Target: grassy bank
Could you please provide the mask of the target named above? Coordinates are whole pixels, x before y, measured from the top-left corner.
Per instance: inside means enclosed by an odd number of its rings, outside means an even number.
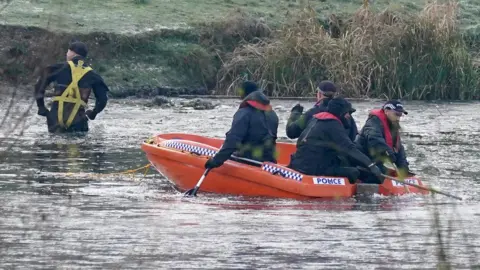
[[[463,1],[460,6],[447,6],[448,12],[437,5],[424,10],[424,1],[377,1],[366,10],[359,10],[363,1],[275,1],[271,0],[255,1],[242,0],[164,1],[133,0],[129,1],[14,1],[1,9],[0,74],[4,80],[19,83],[33,83],[41,67],[53,62],[63,60],[67,43],[74,38],[88,43],[93,67],[101,73],[111,87],[113,96],[172,94],[234,94],[239,79],[246,77],[260,81],[270,94],[280,96],[298,96],[311,95],[313,85],[316,80],[330,78],[340,83],[348,97],[398,97],[418,99],[469,99],[477,97],[477,72],[472,63],[476,45],[477,8],[472,1]],[[389,12],[380,12],[387,7]],[[73,9],[75,13],[64,13]]]

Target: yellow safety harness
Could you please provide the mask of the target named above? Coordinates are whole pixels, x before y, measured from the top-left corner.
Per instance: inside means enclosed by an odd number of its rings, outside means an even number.
[[[57,96],[53,98],[53,101],[58,101],[58,124],[63,127],[66,128],[70,127],[77,113],[80,108],[80,106],[87,107],[87,105],[81,98],[78,83],[83,77],[87,73],[93,68],[89,67],[83,67],[83,61],[79,60],[76,66],[72,61],[68,61],[71,71],[72,80],[65,90],[61,96]],[[63,114],[64,102],[71,103],[75,104],[75,105],[66,122],[64,124]]]

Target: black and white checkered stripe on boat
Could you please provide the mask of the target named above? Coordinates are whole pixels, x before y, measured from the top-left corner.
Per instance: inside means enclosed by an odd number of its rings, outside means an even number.
[[[186,151],[195,153],[200,155],[209,156],[213,157],[217,152],[217,151],[206,148],[195,146],[180,142],[176,141],[167,141],[162,143],[162,146],[177,149],[182,151]],[[273,174],[278,174],[283,177],[292,179],[298,181],[302,181],[303,175],[301,174],[273,166],[265,163],[262,167],[263,171],[267,171]]]
[[[162,143],[163,146],[189,152],[195,153],[200,155],[213,157],[217,152],[217,151],[202,147],[190,145],[188,144],[176,141],[167,141]]]
[[[299,173],[294,172],[270,165],[271,164],[264,164],[262,167],[262,169],[269,172],[273,174],[277,173],[283,177],[292,179],[298,181],[302,181],[303,175]]]

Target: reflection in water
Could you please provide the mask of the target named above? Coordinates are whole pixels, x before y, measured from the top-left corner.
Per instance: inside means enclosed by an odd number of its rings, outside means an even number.
[[[106,154],[107,150],[105,146],[101,141],[97,141],[93,144],[85,142],[70,142],[68,140],[49,143],[36,142],[32,148],[32,157],[26,157],[26,159],[31,161],[30,166],[37,168],[42,171],[53,172],[67,172],[72,173],[89,172],[100,173],[107,163]]]
[[[441,117],[433,104],[408,104],[410,111],[403,124],[407,135],[404,139],[412,168],[428,183],[446,191],[466,197],[465,201],[459,202],[440,196],[433,202],[427,197],[411,195],[395,198],[379,196],[363,199],[322,200],[302,201],[207,194],[200,192],[198,198],[185,198],[153,169],[144,178],[142,170],[131,176],[116,173],[148,164],[140,145],[144,139],[161,132],[188,132],[224,138],[238,101],[226,101],[221,107],[211,111],[149,108],[113,100],[104,113],[91,122],[89,134],[79,135],[49,135],[43,123],[32,113],[29,127],[9,151],[7,159],[0,166],[0,266],[6,269],[66,268],[71,269],[187,269],[191,268],[226,269],[435,269],[439,260],[438,242],[434,230],[433,206],[437,206],[446,248],[446,256],[456,269],[470,269],[469,265],[478,264],[478,222],[480,218],[479,177],[478,170],[480,147],[475,104],[440,104],[440,110],[449,112],[449,118]],[[283,135],[289,108],[296,102],[274,101],[281,121],[278,134]],[[378,104],[356,103],[358,126],[362,126],[369,109]]]

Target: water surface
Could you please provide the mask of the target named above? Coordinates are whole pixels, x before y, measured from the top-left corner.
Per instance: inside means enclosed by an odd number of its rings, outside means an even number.
[[[398,198],[375,197],[368,201],[345,200],[339,201],[302,201],[199,194],[195,199],[184,198],[158,173],[152,170],[144,177],[143,170],[131,175],[114,174],[127,170],[140,167],[148,163],[139,146],[143,140],[158,133],[179,132],[202,134],[222,138],[229,127],[239,101],[234,100],[214,101],[224,103],[212,111],[199,111],[177,107],[166,109],[145,106],[141,100],[112,100],[106,109],[90,125],[91,132],[85,136],[48,135],[44,118],[37,116],[35,108],[31,110],[23,135],[4,138],[7,128],[3,130],[0,146],[4,156],[0,168],[0,269],[189,269],[193,268],[216,269],[435,269],[438,262],[438,242],[433,218],[434,208],[438,209],[448,259],[456,269],[471,269],[470,265],[479,264],[480,180],[479,167],[480,155],[478,103],[446,103],[436,104],[417,102],[405,103],[410,113],[403,120],[404,132],[403,139],[412,169],[428,184],[463,197],[465,201],[459,202],[439,195],[434,198],[409,195]],[[279,135],[286,141],[285,126],[290,109],[297,101],[275,101],[273,103],[280,118]],[[373,102],[355,102],[357,124],[362,127],[369,110],[381,104]],[[16,116],[30,105],[26,102],[18,101]],[[14,127],[16,117],[9,117],[4,127]],[[0,118],[4,115],[8,100],[2,99]],[[311,106],[309,102],[301,102],[307,108]]]

